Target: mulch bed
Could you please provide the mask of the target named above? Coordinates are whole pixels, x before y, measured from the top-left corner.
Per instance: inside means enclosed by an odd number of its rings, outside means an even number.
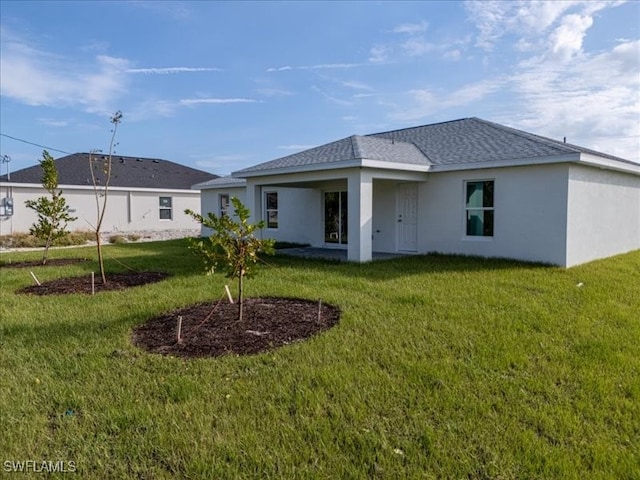
[[[301,299],[279,298],[247,298],[244,303],[242,323],[237,320],[238,306],[225,300],[220,302],[196,304],[152,319],[134,329],[132,336],[133,343],[143,349],[153,353],[182,357],[208,357],[232,354],[239,355],[248,355],[270,350],[305,339],[330,328],[338,323],[340,312],[338,308],[320,302]],[[178,317],[182,317],[181,330],[181,342],[177,341]]]
[[[30,261],[6,262],[0,262],[0,268],[28,268],[35,267],[64,266],[87,261],[87,258],[62,258],[60,259],[50,259],[43,265],[41,260]]]
[[[135,345],[149,352],[186,358],[219,356],[231,354],[248,355],[270,350],[308,338],[337,324],[340,316],[340,310],[336,307],[315,301],[287,298],[247,298],[244,303],[242,323],[238,321],[238,304],[231,304],[226,300],[210,303],[200,303],[156,317],[135,328],[132,334],[132,340]],[[90,294],[92,289],[91,275],[62,278],[22,288],[15,293],[38,295]],[[170,275],[162,272],[107,273],[107,284],[102,284],[99,275],[95,275],[94,292],[118,290],[161,281]],[[177,325],[181,316],[181,340],[177,342]]]
[[[71,277],[57,279],[42,283],[41,285],[33,285],[17,290],[16,293],[26,294],[43,295],[71,294],[76,293],[91,294],[92,290],[92,284],[91,275]],[[122,290],[128,288],[161,281],[170,275],[162,272],[132,272],[130,273],[114,273],[106,275],[107,283],[103,284],[99,274],[95,274],[95,283],[94,288],[96,293],[105,291]]]

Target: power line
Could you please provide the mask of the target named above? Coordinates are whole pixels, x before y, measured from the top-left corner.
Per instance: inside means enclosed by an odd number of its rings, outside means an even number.
[[[11,136],[6,134],[0,133],[0,136],[6,137],[26,144],[33,145],[38,147],[43,148],[49,151],[54,151],[66,154],[70,154],[72,153],[68,152],[50,147],[45,146],[32,142],[22,139]]]

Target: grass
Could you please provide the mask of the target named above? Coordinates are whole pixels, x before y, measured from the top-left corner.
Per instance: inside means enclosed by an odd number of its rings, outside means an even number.
[[[246,285],[248,295],[298,296],[338,305],[344,313],[338,326],[308,341],[256,356],[185,360],[146,354],[129,344],[131,328],[163,312],[223,295],[224,276],[205,277],[183,240],[106,246],[107,267],[118,271],[124,264],[141,269],[170,271],[170,280],[121,292],[104,292],[95,296],[29,297],[12,293],[32,280],[25,270],[0,269],[2,295],[0,309],[0,429],[0,460],[74,460],[81,478],[501,478],[634,479],[640,475],[640,251],[566,270],[509,261],[433,255],[382,261],[361,265],[275,257]],[[84,274],[96,267],[93,261],[58,268],[36,267],[39,280]],[[95,257],[95,248],[53,251],[51,256]],[[14,260],[37,258],[38,252],[2,254]]]

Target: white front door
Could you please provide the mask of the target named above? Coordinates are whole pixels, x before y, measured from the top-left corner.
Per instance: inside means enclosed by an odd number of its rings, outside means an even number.
[[[405,184],[399,184],[397,190],[397,211],[396,215],[397,225],[397,249],[400,251],[417,252],[417,219],[418,197],[418,188],[416,183],[407,183]]]

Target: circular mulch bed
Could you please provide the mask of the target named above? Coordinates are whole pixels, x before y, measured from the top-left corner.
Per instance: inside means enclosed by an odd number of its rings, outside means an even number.
[[[87,258],[63,258],[59,259],[51,259],[47,260],[46,264],[42,264],[42,261],[35,260],[37,261],[0,262],[0,268],[29,268],[33,267],[64,266],[87,261]]]
[[[17,290],[16,293],[40,295],[72,294],[75,293],[92,294],[92,279],[90,274],[84,276],[72,277],[57,279],[42,283],[41,285],[33,285]],[[103,284],[99,275],[95,275],[95,279],[94,290],[96,293],[106,291],[121,290],[137,286],[158,282],[168,277],[169,274],[161,272],[133,272],[131,273],[114,273],[106,275],[107,283]]]
[[[154,318],[135,328],[132,334],[132,340],[135,345],[149,352],[182,357],[201,357],[220,356],[229,354],[248,355],[270,350],[308,338],[337,324],[340,316],[340,310],[336,307],[319,302],[301,299],[281,298],[247,298],[244,302],[242,323],[237,320],[238,306],[225,301],[197,304]],[[181,316],[181,341],[177,342],[177,328]]]

